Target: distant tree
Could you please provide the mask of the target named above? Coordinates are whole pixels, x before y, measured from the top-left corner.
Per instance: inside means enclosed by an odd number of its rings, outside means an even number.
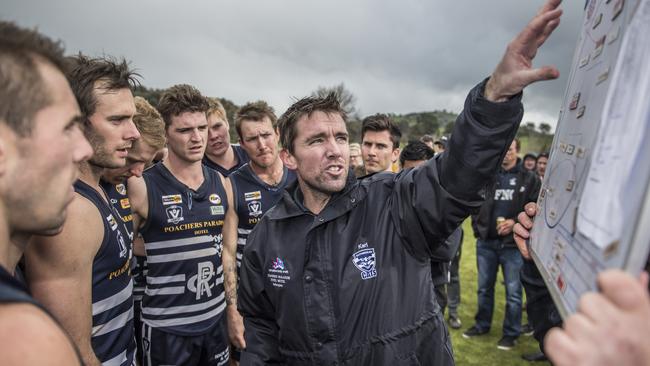
[[[545,123],[541,122],[543,123],[540,123],[538,128],[541,133],[546,135],[550,134],[551,130],[551,126],[549,124]]]
[[[356,105],[356,98],[351,91],[349,91],[345,86],[343,82],[339,84],[331,87],[327,87],[319,86],[312,94],[313,97],[324,97],[333,91],[337,96],[342,108],[345,111],[349,118],[349,120],[358,119]]]
[[[426,134],[436,134],[440,126],[438,119],[433,112],[427,112],[423,113],[417,113],[416,118],[415,124],[411,127],[409,139],[418,139],[422,136]]]
[[[140,85],[135,88],[134,93],[135,96],[139,96],[147,100],[152,106],[157,107],[160,97],[164,91],[164,89],[150,88]]]

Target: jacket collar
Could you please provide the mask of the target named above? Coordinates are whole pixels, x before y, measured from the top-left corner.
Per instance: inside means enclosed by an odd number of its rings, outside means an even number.
[[[328,221],[340,215],[354,206],[360,201],[360,190],[356,189],[360,184],[352,172],[349,170],[345,186],[342,191],[334,193],[327,204],[318,216],[324,219],[323,221]],[[274,220],[279,220],[304,215],[315,215],[303,206],[303,195],[299,185],[299,181],[297,178],[283,193],[282,198],[274,208],[268,212],[269,219]]]

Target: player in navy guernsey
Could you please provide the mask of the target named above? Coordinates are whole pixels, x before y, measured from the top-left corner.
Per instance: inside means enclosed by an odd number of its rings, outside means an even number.
[[[69,59],[68,78],[83,114],[82,129],[96,152],[89,161],[80,164],[80,177],[76,183],[74,199],[68,208],[68,218],[60,233],[54,236],[34,238],[25,255],[27,278],[34,295],[59,319],[74,341],[87,365],[133,365],[135,356],[135,343],[133,323],[133,285],[130,273],[130,258],[131,244],[125,226],[100,185],[100,178],[106,169],[125,167],[127,151],[140,136],[133,122],[136,110],[131,89],[135,80],[125,61],[117,63],[109,59],[92,59],[79,55]]]
[[[250,160],[246,152],[241,146],[230,144],[229,125],[225,109],[218,99],[214,98],[208,98],[209,106],[207,116],[209,128],[208,133],[208,142],[203,160],[203,164],[227,177],[233,172]]]
[[[279,158],[278,151],[279,138],[275,126],[277,119],[272,108],[262,101],[245,104],[238,111],[235,117],[235,126],[242,146],[251,158],[250,162],[229,176],[233,187],[233,202],[226,223],[223,261],[224,260],[229,337],[232,344],[239,349],[246,348],[243,336],[243,322],[236,305],[237,291],[237,271],[248,235],[266,211],[275,205],[279,200],[285,187],[296,179],[295,173],[287,169]],[[237,236],[229,234],[237,231]]]
[[[0,144],[3,148],[0,163],[0,265],[0,365],[82,365],[81,358],[77,355],[73,342],[51,314],[28,294],[27,288],[16,279],[15,268],[27,246],[28,239],[32,234],[55,233],[62,229],[73,194],[71,189],[78,173],[77,165],[91,156],[93,150],[79,128],[79,107],[63,73],[65,63],[61,43],[53,41],[34,30],[19,27],[10,22],[0,21]],[[56,246],[47,250],[60,250]]]
[[[201,164],[208,136],[207,101],[195,88],[188,85],[176,85],[167,90],[161,97],[158,107],[165,123],[168,151],[168,157],[145,172],[142,179],[130,178],[128,188],[135,221],[140,223],[138,230],[144,239],[148,270],[142,306],[144,365],[226,365],[229,361],[224,311],[223,268],[221,263],[222,231],[230,200],[230,184],[218,173]]]
[[[164,147],[166,142],[164,124],[160,115],[155,108],[148,103],[144,98],[135,97],[136,114],[133,119],[136,127],[141,135],[140,139],[136,140],[128,153],[126,166],[122,168],[106,169],[102,176],[101,184],[108,195],[111,203],[126,226],[131,240],[133,240],[133,217],[126,186],[127,179],[133,176],[141,177],[145,167],[151,166],[153,159]],[[142,359],[142,352],[141,341],[142,337],[141,308],[141,300],[145,290],[146,260],[145,256],[133,256],[132,265],[134,312],[134,324],[138,359]],[[140,236],[134,240],[143,241]]]

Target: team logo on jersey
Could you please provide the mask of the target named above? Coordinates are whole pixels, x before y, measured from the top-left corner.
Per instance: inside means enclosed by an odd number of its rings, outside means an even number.
[[[162,196],[162,204],[165,205],[176,205],[182,203],[182,197],[179,193],[174,195],[168,195]]]
[[[252,192],[246,192],[244,195],[245,201],[261,200],[261,191],[254,191]]]
[[[125,185],[123,184],[117,184],[115,187],[116,191],[120,194],[122,195],[126,195],[127,194]]]
[[[209,201],[214,204],[216,205],[220,205],[222,201],[219,195],[215,194],[211,194],[209,197]]]
[[[216,206],[210,206],[211,215],[223,215],[225,211],[224,212],[224,207],[220,205]]]
[[[182,207],[175,205],[166,208],[166,212],[168,219],[168,223],[177,224],[182,221],[184,220],[182,212]]]
[[[514,178],[510,178],[509,184],[512,186],[514,186],[518,183],[515,182],[517,182],[517,178],[516,177]]]
[[[263,215],[261,203],[260,201],[251,201],[247,203],[250,217],[251,216],[257,217]]]
[[[115,231],[118,227],[117,221],[115,219],[111,213],[110,215],[106,217],[106,219],[112,231]]]
[[[196,294],[196,300],[200,300],[202,295],[206,294],[208,298],[212,297],[212,292],[211,290],[214,286],[214,284],[210,284],[210,280],[214,277],[214,267],[212,262],[199,262],[198,267],[197,274],[189,278],[187,285],[188,289]]]
[[[120,205],[122,208],[123,209],[127,209],[131,207],[130,204],[130,202],[128,198],[125,198],[120,200]]]
[[[373,278],[377,276],[376,264],[376,260],[374,248],[367,248],[367,247],[356,252],[352,256],[352,261],[355,267],[361,271],[361,279],[366,280]],[[367,246],[367,242],[363,244]]]

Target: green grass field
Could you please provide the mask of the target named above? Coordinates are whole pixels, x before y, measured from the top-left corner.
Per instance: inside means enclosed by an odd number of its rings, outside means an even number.
[[[462,338],[462,332],[473,325],[474,317],[477,307],[477,290],[476,243],[471,228],[469,219],[462,225],[465,231],[460,268],[461,296],[461,304],[459,308],[459,313],[462,323],[462,328],[458,330],[449,328],[452,339],[456,362],[458,366],[473,365],[496,365],[500,366],[517,365],[524,365],[545,366],[551,364],[546,362],[527,362],[521,359],[521,354],[534,352],[538,350],[538,344],[532,336],[521,336],[516,347],[509,351],[497,350],[497,342],[502,336],[501,332],[505,306],[505,294],[500,271],[495,288],[495,311],[491,331],[486,335],[469,339]],[[523,323],[526,323],[526,315],[524,310]]]

